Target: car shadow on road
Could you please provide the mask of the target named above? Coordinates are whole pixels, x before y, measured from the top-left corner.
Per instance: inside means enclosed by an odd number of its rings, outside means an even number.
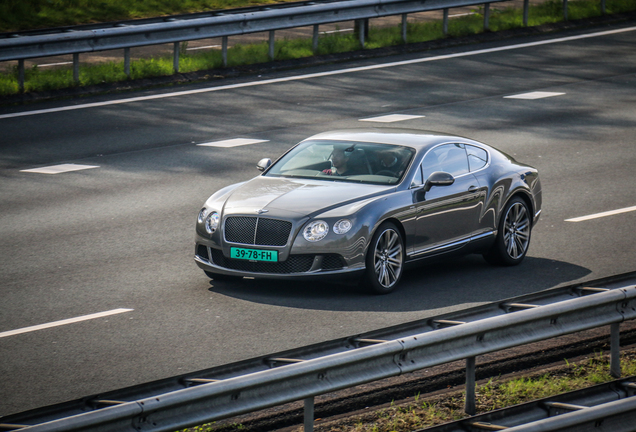
[[[403,312],[445,308],[463,305],[467,307],[480,303],[491,302],[552,288],[569,282],[573,283],[590,274],[589,269],[561,261],[539,258],[527,257],[521,265],[513,267],[498,267],[489,265],[479,256],[474,255],[451,260],[430,263],[411,268],[406,271],[400,285],[393,293],[386,295],[369,294],[354,281],[340,284],[317,281],[301,282],[245,279],[228,282],[211,280],[209,291],[251,302],[301,309],[344,311]]]

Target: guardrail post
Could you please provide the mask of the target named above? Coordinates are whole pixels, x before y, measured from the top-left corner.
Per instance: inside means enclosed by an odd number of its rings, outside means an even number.
[[[270,30],[269,33],[269,46],[268,57],[270,61],[273,61],[275,57],[275,30]]]
[[[79,84],[79,53],[73,53],[73,78],[75,85]]]
[[[174,42],[173,45],[173,69],[174,73],[178,73],[179,71],[179,55],[180,53],[179,42]]]
[[[128,47],[124,49],[124,71],[126,75],[129,79],[131,78],[130,59],[130,48]]]
[[[223,67],[227,67],[228,62],[227,58],[228,44],[228,36],[223,36],[222,39],[222,57]]]
[[[528,26],[529,5],[529,0],[524,0],[523,9],[523,26],[526,27]]]
[[[611,331],[610,340],[611,338],[610,347],[610,373],[612,377],[616,378],[620,378],[621,374],[620,355],[620,323],[612,323],[610,326]]]
[[[401,27],[402,33],[402,39],[405,44],[407,43],[407,14],[402,14],[402,29]]]
[[[365,47],[366,34],[365,33],[367,29],[368,31],[368,19],[360,19],[355,21],[355,27],[358,34],[360,44],[361,48]]]
[[[311,397],[304,400],[304,432],[313,432],[314,428],[314,399],[315,398]]]
[[[449,10],[450,9],[447,8],[443,9],[443,34],[446,36],[448,33],[448,22]]]
[[[319,25],[315,24],[313,27],[312,49],[312,50],[314,54],[316,53],[318,49],[319,35]]]
[[[567,21],[568,21],[568,0],[563,0],[563,12],[564,20]]]
[[[19,59],[18,62],[18,81],[19,93],[24,93],[25,81],[25,72],[24,59]]]
[[[466,359],[466,385],[465,408],[465,413],[471,415],[475,415],[476,411],[475,394],[475,388],[476,382],[475,375],[476,361],[476,357],[473,356]]]
[[[490,3],[485,3],[484,8],[484,31],[488,31],[489,29],[490,6]]]
[[[606,13],[606,0],[601,0],[601,12],[604,16]]]

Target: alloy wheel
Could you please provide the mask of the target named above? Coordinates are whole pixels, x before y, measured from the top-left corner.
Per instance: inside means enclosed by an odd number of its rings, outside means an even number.
[[[508,255],[513,259],[518,259],[525,254],[529,244],[530,236],[530,219],[526,208],[521,202],[516,202],[509,208],[505,218],[504,229],[504,244]]]
[[[391,288],[399,279],[402,273],[403,253],[403,248],[399,233],[392,229],[386,229],[379,237],[375,246],[374,257],[374,269],[377,280],[380,285],[385,288]]]

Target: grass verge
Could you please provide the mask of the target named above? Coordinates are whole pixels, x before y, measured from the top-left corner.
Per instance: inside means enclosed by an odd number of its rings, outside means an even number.
[[[130,79],[124,72],[123,61],[84,65],[80,67],[79,83],[74,83],[72,68],[44,70],[35,66],[25,71],[25,93],[47,91],[173,75],[173,60],[171,55],[158,58],[132,60]],[[357,37],[352,34],[335,33],[320,38],[316,54],[312,52],[311,39],[283,39],[275,42],[275,60],[286,60],[304,58],[319,55],[336,54],[355,51],[361,48]],[[483,32],[483,12],[480,8],[474,10],[474,14],[450,19],[448,25],[448,34],[444,35],[441,21],[425,23],[410,23],[407,28],[407,43],[417,43],[446,38],[475,35]],[[190,53],[186,51],[187,43],[182,43],[179,67],[181,73],[209,70],[223,69],[222,53],[217,49],[206,52]],[[236,45],[228,50],[228,67],[269,62],[267,42],[249,45]],[[563,21],[563,8],[561,0],[549,0],[544,3],[530,6],[528,26],[535,26]],[[522,9],[512,7],[499,9],[491,7],[489,23],[490,31],[500,31],[523,27]],[[364,49],[371,49],[402,45],[401,27],[371,27]],[[574,20],[602,16],[599,0],[578,0],[569,3],[568,18]],[[10,72],[0,74],[0,97],[19,94],[18,70],[15,66]],[[636,11],[636,3],[632,0],[606,0],[606,15]]]
[[[276,3],[280,3],[293,0],[102,0],[98,1],[90,0],[1,0],[0,5],[0,32],[11,32],[73,25],[156,17],[168,15],[191,13]]]
[[[487,383],[477,386],[476,393],[477,414],[589,387],[614,380],[609,373],[609,356],[598,352],[587,359],[572,363],[565,360],[563,365],[517,378],[507,379],[499,377],[490,379]],[[423,398],[419,394],[398,404],[392,403],[389,407],[331,422],[317,423],[314,428],[315,432],[411,432],[415,430],[438,425],[467,417],[464,413],[464,391],[454,391],[441,396]],[[250,431],[249,426],[238,424],[216,426],[212,423],[184,430],[181,432],[219,432]],[[636,351],[632,350],[621,354],[621,365],[623,377],[636,375]],[[294,432],[302,432],[302,427],[298,427]]]

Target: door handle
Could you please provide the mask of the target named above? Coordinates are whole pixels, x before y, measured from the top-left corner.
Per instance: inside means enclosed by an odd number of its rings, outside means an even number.
[[[468,192],[476,192],[478,191],[478,187],[473,185],[468,188]]]

